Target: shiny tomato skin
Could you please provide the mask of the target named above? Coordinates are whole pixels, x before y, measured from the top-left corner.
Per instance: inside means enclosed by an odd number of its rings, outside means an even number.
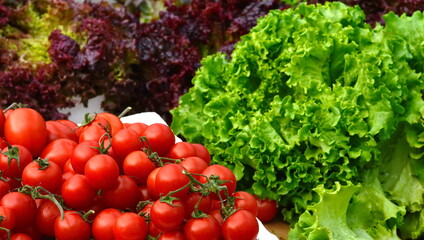
[[[228,168],[222,165],[216,164],[215,165],[211,165],[206,168],[202,173],[205,177],[201,176],[198,180],[202,183],[206,183],[208,178],[213,175],[215,176],[219,176],[220,180],[228,181],[224,183],[223,182],[222,186],[226,186],[228,191],[229,196],[231,196],[234,192],[236,188],[237,183],[236,178],[233,172]],[[222,199],[226,199],[227,197],[224,193],[226,192],[222,191],[220,193]],[[211,196],[214,199],[219,199],[219,198],[218,194],[212,193]]]
[[[119,216],[116,220],[113,226],[113,235],[116,240],[129,240],[142,239],[146,239],[148,232],[148,226],[144,217],[132,212],[126,212]]]
[[[187,157],[185,158],[179,163],[178,164],[184,167],[189,173],[200,174],[205,170],[208,166],[204,160],[200,158],[195,156],[190,156],[192,157]],[[195,179],[199,180],[201,176],[197,175],[192,175]]]
[[[127,125],[126,128],[128,128],[132,129],[136,131],[141,138],[142,134],[144,131],[148,126],[147,124],[139,122],[135,122],[137,123],[132,123]]]
[[[61,190],[61,194],[66,206],[78,210],[82,210],[91,207],[93,204],[97,193],[95,189],[90,186],[85,176],[81,174],[75,174],[63,183]]]
[[[150,217],[152,221],[156,227],[164,231],[171,231],[175,230],[179,228],[183,222],[185,214],[185,210],[183,205],[180,200],[173,200],[171,205],[168,203],[162,202],[158,200],[154,202],[154,203],[150,211]]]
[[[0,151],[5,148],[7,147],[7,143],[3,137],[0,137]]]
[[[201,144],[196,143],[192,143],[192,145],[196,151],[196,156],[197,156],[205,161],[207,165],[210,165],[211,161],[211,156],[208,149],[203,145]]]
[[[12,210],[15,216],[16,221],[15,228],[21,229],[25,228],[34,224],[37,208],[36,204],[32,197],[23,193],[17,192],[10,192],[4,196],[0,200],[0,206],[3,206]]]
[[[107,132],[104,128],[99,125],[93,125],[89,126],[82,131],[80,133],[78,137],[78,142],[91,141],[89,140],[99,141]]]
[[[35,223],[38,230],[42,235],[54,237],[54,225],[56,218],[60,216],[60,212],[58,207],[55,204],[55,203],[48,199],[40,199],[40,202],[38,207],[37,208]]]
[[[91,187],[97,190],[104,190],[113,188],[118,182],[118,176],[120,175],[120,171],[118,165],[114,159],[108,155],[104,154],[99,154],[90,158],[87,162],[84,169],[84,175],[86,176],[87,180]]]
[[[256,199],[258,207],[258,211],[257,218],[263,223],[265,223],[271,221],[276,215],[278,211],[278,206],[276,200],[262,199],[256,196]]]
[[[148,141],[152,151],[157,153],[160,156],[166,156],[169,151],[174,144],[175,142],[175,136],[173,132],[170,127],[164,124],[160,123],[153,123],[155,124],[148,125],[148,126],[144,131],[142,135],[147,138]]]
[[[0,206],[0,218],[1,216],[0,226],[2,229],[0,229],[0,236],[7,234],[5,230],[2,230],[4,229],[8,229],[8,230],[12,231],[15,226],[16,222],[16,218],[14,212],[9,208],[5,206]]]
[[[98,149],[100,146],[98,142],[93,140],[91,141],[87,141],[80,143],[77,144],[72,152],[71,156],[70,158],[72,167],[76,173],[81,174],[83,174],[86,163],[90,158],[100,153],[99,149]]]
[[[137,132],[129,128],[124,128],[120,130],[112,137],[112,147],[114,151],[114,152],[118,157],[119,158],[123,159],[130,153],[137,150],[142,150],[140,149],[144,146],[143,145]]]
[[[215,218],[220,225],[221,227],[224,221],[220,210],[221,209],[215,209],[213,210],[212,210],[207,214]]]
[[[159,194],[166,195],[170,192],[181,188],[187,185],[190,181],[189,177],[183,173],[184,168],[180,165],[172,163],[173,164],[168,164],[161,167],[156,176],[155,183],[156,189]],[[172,196],[182,199],[185,198],[189,190],[189,187],[187,187],[176,193],[172,194]]]
[[[76,133],[69,127],[68,126],[57,121],[50,120],[45,122],[48,134],[47,137],[46,144],[58,139],[68,139],[77,142],[78,140]]]
[[[157,189],[156,186],[156,178],[157,174],[160,169],[161,168],[157,168],[150,172],[150,173],[147,178],[147,182],[146,184],[148,191],[149,194],[152,200],[155,200],[159,198],[159,194]]]
[[[11,191],[11,188],[8,181],[10,180],[8,179],[4,179],[6,180],[0,179],[0,199],[9,192]]]
[[[102,194],[106,207],[119,209],[123,210],[130,209],[135,209],[138,202],[140,198],[140,192],[138,188],[137,183],[131,177],[124,175],[120,175],[118,178],[118,183],[112,188],[103,191]]]
[[[122,212],[114,208],[107,208],[98,213],[94,220],[92,224],[92,228],[93,236],[96,239],[107,240],[114,240],[113,230],[113,226],[115,223],[117,218],[122,215]]]
[[[247,210],[253,214],[256,217],[258,213],[258,205],[256,200],[254,196],[251,194],[245,191],[236,191],[232,196],[236,198],[234,204],[234,205],[236,209],[243,209]]]
[[[22,184],[31,186],[35,187],[40,186],[42,187],[51,193],[58,193],[60,186],[61,188],[62,170],[55,162],[46,160],[48,165],[44,169],[40,169],[40,165],[37,161],[33,161],[26,166],[23,171],[22,176]]]
[[[12,234],[10,240],[35,240],[32,237],[27,234],[23,233],[14,233],[16,234]]]
[[[75,132],[75,129],[79,126],[76,123],[70,120],[66,119],[60,119],[55,121],[58,122],[67,126],[71,129],[72,129],[73,132]]]
[[[259,232],[259,225],[255,216],[248,211],[242,209],[238,210],[230,216],[225,220],[221,227],[222,234],[225,240],[256,240]]]
[[[186,240],[186,239],[182,230],[176,230],[172,231],[168,231],[162,232],[158,239],[159,240]],[[209,240],[209,238],[204,238],[207,239]]]
[[[212,204],[212,200],[210,196],[211,195],[203,196],[202,197],[201,193],[196,192],[192,192],[187,195],[187,196],[182,202],[184,207],[185,213],[185,219],[188,219],[187,220],[191,218],[195,208],[196,204],[198,204],[198,208],[198,210],[202,211],[204,213],[208,214],[211,210]],[[200,201],[199,205],[198,203]]]
[[[124,126],[122,122],[119,117],[114,114],[106,112],[102,112],[97,114],[98,117],[102,117],[106,119],[109,122],[110,126],[110,132],[111,136],[113,136],[120,130],[124,128]]]
[[[191,143],[185,142],[177,142],[171,147],[168,153],[168,157],[172,159],[182,159],[187,157],[196,156],[197,153],[195,149],[192,145]]]
[[[31,153],[33,157],[38,157],[44,147],[46,143],[47,137],[47,130],[46,126],[45,121],[41,114],[34,110],[30,108],[17,108],[6,118],[4,126],[4,132],[5,138],[9,144],[16,144],[21,145],[27,148]]]
[[[221,230],[219,222],[213,217],[211,216],[206,216],[208,217],[200,218],[193,218],[189,220],[188,221],[185,225],[184,228],[184,234],[187,240],[207,239],[210,240],[219,240],[221,237]]]
[[[57,240],[89,240],[91,235],[91,227],[89,223],[83,219],[81,215],[77,212],[73,210],[65,211],[64,220],[60,216],[56,218],[54,226],[55,238]]]
[[[128,154],[125,158],[123,162],[123,170],[124,174],[133,177],[139,185],[144,185],[146,184],[148,175],[153,171],[156,167],[155,163],[151,160],[145,152],[140,150],[136,150]]]
[[[2,175],[7,177],[16,178],[21,178],[23,169],[33,160],[33,157],[29,150],[25,147],[21,145],[11,145],[11,147],[4,148],[1,152],[0,157],[0,170],[2,171]],[[19,157],[19,161],[18,163],[17,158],[13,157],[9,161],[8,158],[9,158],[6,154],[10,153],[12,152],[17,153]]]
[[[45,146],[40,155],[41,158],[45,159],[49,159],[49,161],[54,162],[62,169],[63,169],[66,163],[71,156],[73,151],[78,144],[74,141],[69,139],[63,138],[62,139],[58,139],[51,142]]]

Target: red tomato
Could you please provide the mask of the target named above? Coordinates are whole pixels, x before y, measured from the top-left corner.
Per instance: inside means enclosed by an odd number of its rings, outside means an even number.
[[[21,145],[25,147],[31,152],[32,156],[36,157],[40,154],[46,143],[47,137],[47,130],[46,126],[45,121],[41,114],[34,110],[29,108],[18,108],[13,111],[6,119],[4,126],[4,132],[5,138],[9,144],[14,144]]]
[[[63,183],[61,190],[62,197],[65,203],[68,207],[80,210],[88,208],[92,206],[94,202],[96,194],[96,190],[92,189],[85,176],[80,174],[75,174]]]
[[[4,135],[4,126],[6,117],[5,116],[2,109],[0,109],[0,137],[3,137]]]
[[[0,151],[5,148],[7,147],[7,143],[2,136],[1,138],[0,136]]]
[[[5,148],[1,151],[0,158],[0,169],[2,172],[3,176],[14,178],[21,178],[23,169],[33,160],[31,154],[27,148],[23,146],[19,145],[12,145],[12,147]]]
[[[220,209],[216,209],[212,210],[207,214],[213,217],[217,220],[220,225],[222,225],[224,221],[221,213]]]
[[[153,171],[156,167],[155,163],[150,159],[149,158],[146,153],[140,150],[138,150],[130,153],[126,156],[123,162],[123,170],[124,174],[133,177],[139,185],[144,185],[146,184],[148,175]]]
[[[16,233],[21,233],[26,235],[30,237],[30,239],[35,240],[43,240],[41,235],[37,229],[35,225],[36,224],[33,224],[23,229],[16,229]]]
[[[7,229],[11,231],[15,226],[16,222],[16,218],[14,213],[13,210],[9,209],[9,208],[4,206],[0,206],[0,220],[1,218],[0,225],[0,237],[8,234],[6,232],[4,229]]]
[[[187,175],[183,173],[184,168],[180,165],[176,164],[168,164],[160,167],[158,172],[156,176],[155,183],[156,189],[159,195],[167,195],[170,191],[174,191],[182,188],[191,182]],[[183,189],[171,195],[178,198],[185,198],[190,188],[186,187]]]
[[[59,191],[59,187],[61,187],[62,171],[60,167],[54,162],[42,159],[38,159],[28,164],[24,169],[22,175],[22,184],[37,187],[35,186],[40,186],[52,193],[56,193]]]
[[[68,139],[76,142],[78,139],[76,133],[68,126],[57,121],[49,120],[51,121],[46,121],[46,126],[48,134],[47,137],[46,144],[47,144],[57,139]]]
[[[51,142],[44,148],[40,155],[41,158],[45,159],[49,159],[50,162],[54,162],[61,168],[59,169],[63,169],[66,163],[71,156],[73,151],[78,144],[75,141],[64,138],[60,139],[58,139]]]
[[[208,164],[206,165],[210,165],[211,159],[211,158],[210,154],[208,150],[204,145],[196,143],[192,143],[192,145],[195,149],[196,151],[196,155],[202,159]]]
[[[95,116],[87,114],[89,115],[86,115],[83,123],[79,126],[75,130],[78,136],[84,131],[88,128],[92,126],[98,126],[108,132],[110,131],[110,124],[105,117],[98,116],[98,114],[93,115]]]
[[[143,145],[138,134],[133,130],[128,128],[124,128],[120,130],[112,137],[112,145],[114,152],[119,158],[123,159],[130,153],[137,150],[142,150],[140,149],[144,146]]]
[[[119,216],[116,220],[113,226],[113,235],[116,240],[129,240],[142,239],[146,239],[148,232],[148,226],[144,217],[132,212],[126,212]]]
[[[142,201],[146,201],[151,200],[151,197],[148,191],[148,189],[146,185],[145,184],[143,185],[138,185],[138,187],[140,194],[140,199],[138,200]]]
[[[157,153],[160,156],[166,156],[166,155],[174,144],[175,142],[175,136],[170,127],[164,124],[159,123],[155,123],[150,125],[144,130],[143,134],[147,139],[152,151]]]
[[[166,231],[161,233],[158,239],[159,240],[184,240],[186,239],[183,232],[180,230],[176,230],[174,231]],[[209,240],[209,238],[205,238],[207,239]]]
[[[168,203],[162,202],[158,199],[153,205],[150,212],[150,217],[155,226],[160,229],[164,231],[171,231],[175,230],[179,228],[183,222],[185,214],[185,210],[180,200],[173,200],[171,205]]]
[[[204,196],[202,197],[201,193],[196,192],[192,192],[188,194],[188,196],[182,201],[185,211],[185,219],[190,219],[192,216],[193,211],[195,210],[195,206],[197,205],[198,209],[204,213],[208,214],[211,210],[212,202],[210,195]]]
[[[210,240],[219,240],[221,236],[221,232],[220,225],[217,220],[213,217],[211,216],[206,216],[208,217],[200,218],[193,218],[189,220],[186,224],[184,228],[184,233],[187,240],[207,239]]]
[[[70,120],[64,119],[60,119],[55,121],[63,124],[67,126],[75,132],[75,129],[79,126],[76,123]]]
[[[142,134],[144,131],[148,126],[149,125],[139,122],[135,123],[132,123],[127,125],[126,128],[129,128],[134,130],[139,134],[137,135],[142,136]]]
[[[91,140],[98,141],[104,137],[107,133],[106,129],[99,125],[90,125],[92,126],[88,126],[87,128],[80,132],[78,142],[90,141]]]
[[[238,191],[233,194],[234,195],[232,196],[236,198],[234,204],[234,205],[236,209],[244,209],[250,212],[256,217],[258,213],[258,205],[256,200],[254,196],[251,194],[245,191]]]
[[[228,181],[224,183],[220,186],[226,186],[228,191],[228,195],[231,196],[234,192],[236,188],[236,182],[237,184],[236,178],[233,172],[228,168],[224,166],[216,164],[217,165],[211,165],[206,168],[202,173],[205,177],[201,176],[199,179],[200,182],[205,183],[206,183],[211,176],[218,176],[220,180]],[[222,199],[226,199],[225,191],[221,191],[220,194]],[[219,199],[219,198],[218,194],[214,193],[211,194],[211,195],[213,199]]]
[[[60,216],[56,218],[54,226],[55,238],[57,240],[76,240],[74,239],[83,240],[89,240],[91,235],[91,227],[89,223],[83,219],[81,215],[77,212],[72,210],[65,211],[64,220]]]
[[[147,185],[149,195],[151,196],[152,200],[155,200],[159,198],[159,194],[156,187],[156,178],[157,174],[160,169],[161,168],[157,168],[150,172],[150,174],[148,176],[146,185]]]
[[[113,229],[112,229],[115,223],[117,218],[122,215],[122,212],[116,209],[112,208],[107,208],[98,213],[94,220],[92,224],[92,229],[93,235],[95,239],[108,240],[114,240]]]
[[[261,199],[258,197],[256,197],[256,199],[258,207],[258,212],[257,217],[261,222],[265,223],[271,221],[276,215],[278,211],[278,209],[277,202],[274,200],[265,199]]]
[[[16,234],[12,234],[10,240],[33,240],[33,238],[32,238],[28,235],[24,233],[14,233]]]
[[[65,164],[63,168],[63,171],[61,172],[65,173],[68,172],[75,173],[75,172],[72,166],[71,161],[72,160],[68,159]]]
[[[86,163],[90,158],[98,154],[100,154],[100,150],[98,149],[100,146],[98,142],[99,141],[88,141],[80,143],[76,146],[75,146],[74,150],[73,150],[70,158],[72,167],[76,173],[81,174],[83,174]]]
[[[238,210],[226,219],[222,225],[222,234],[225,240],[256,240],[259,232],[259,225],[255,216],[252,215],[249,211],[241,209],[242,210]]]
[[[87,179],[87,180],[91,187],[97,190],[102,190],[114,188],[117,183],[120,172],[118,165],[114,159],[108,155],[103,154],[99,154],[92,157],[88,160],[86,164],[84,169],[84,173]]]
[[[188,157],[183,159],[179,164],[180,165],[184,167],[189,173],[201,174],[208,166],[204,160],[198,157],[194,156],[190,157]],[[201,176],[197,175],[192,175],[195,179],[199,180]]]
[[[23,193],[17,192],[11,192],[2,197],[0,201],[0,206],[3,206],[13,211],[16,221],[15,228],[22,229],[27,227],[33,224],[35,219],[37,209],[35,201],[30,196]]]
[[[98,117],[102,117],[106,119],[109,122],[110,126],[110,132],[111,136],[113,136],[120,130],[124,128],[124,126],[119,117],[114,114],[106,112],[102,112],[97,114]]]
[[[11,188],[8,182],[9,180],[10,179],[5,179],[1,177],[0,178],[0,199],[5,195],[11,190]]]
[[[35,223],[38,230],[42,235],[54,237],[54,225],[56,218],[60,216],[60,212],[58,207],[55,204],[55,203],[48,199],[40,199],[40,201],[39,205],[37,209]]]
[[[168,153],[168,157],[172,159],[182,159],[187,157],[196,156],[196,151],[192,144],[187,142],[176,142],[171,148]]]
[[[120,175],[118,178],[118,183],[113,188],[105,190],[102,193],[106,207],[112,208],[123,209],[121,210],[130,209],[135,209],[137,205],[140,198],[140,193],[138,189],[137,183],[131,177],[124,175]]]

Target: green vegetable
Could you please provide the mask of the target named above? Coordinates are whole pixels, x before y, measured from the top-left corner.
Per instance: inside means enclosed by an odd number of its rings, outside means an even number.
[[[283,11],[272,11],[236,45],[230,59],[218,54],[205,58],[193,81],[194,87],[180,99],[180,105],[171,111],[173,118],[171,129],[191,142],[203,142],[213,156],[213,162],[226,165],[234,171],[243,188],[249,188],[257,195],[278,200],[285,218],[292,226],[291,239],[395,239],[406,237],[417,238],[424,230],[423,196],[424,170],[422,151],[424,131],[423,117],[424,105],[421,93],[424,89],[423,64],[424,21],[422,12],[417,12],[410,17],[389,14],[385,16],[387,27],[378,25],[373,28],[365,22],[365,15],[359,7],[349,7],[339,2],[328,3],[324,5],[302,5]]]

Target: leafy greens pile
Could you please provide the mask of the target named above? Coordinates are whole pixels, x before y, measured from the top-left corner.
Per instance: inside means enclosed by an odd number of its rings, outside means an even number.
[[[194,87],[180,99],[180,105],[171,111],[173,116],[172,129],[189,141],[204,143],[213,155],[213,161],[232,168],[243,187],[260,196],[278,200],[286,220],[291,224],[290,239],[416,239],[424,233],[424,150],[424,103],[422,93],[424,89],[424,13],[416,11],[412,16],[389,14],[384,15],[385,26],[378,24],[374,27],[367,23],[365,14],[359,6],[351,7],[339,2],[328,2],[322,5],[302,5],[283,11],[273,10],[237,43],[230,60],[223,54],[215,54],[204,59],[193,80]]]

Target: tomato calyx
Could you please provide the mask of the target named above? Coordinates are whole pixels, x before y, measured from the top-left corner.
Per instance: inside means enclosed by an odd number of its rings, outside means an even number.
[[[25,107],[25,104],[21,103],[12,102],[14,103],[11,104],[3,110],[3,113],[5,113],[9,110],[13,110],[18,108],[22,108]]]
[[[16,191],[26,194],[30,196],[34,199],[47,199],[51,201],[56,205],[59,210],[61,218],[62,219],[64,219],[64,209],[63,204],[60,203],[63,202],[63,201],[60,195],[53,194],[48,191],[42,187],[40,186],[35,186],[25,185]]]
[[[43,159],[39,157],[38,158],[34,160],[38,165],[39,166],[38,170],[43,170],[47,169],[50,165],[50,164],[47,158],[45,159]]]
[[[15,146],[8,145],[8,150],[2,153],[4,155],[8,157],[7,162],[8,166],[10,166],[12,160],[15,159],[17,163],[18,168],[20,168],[21,163],[19,153],[19,148]]]
[[[90,113],[85,113],[84,115],[84,119],[80,125],[77,127],[83,127],[88,125],[94,121],[97,115],[97,113],[94,113],[93,115]]]

